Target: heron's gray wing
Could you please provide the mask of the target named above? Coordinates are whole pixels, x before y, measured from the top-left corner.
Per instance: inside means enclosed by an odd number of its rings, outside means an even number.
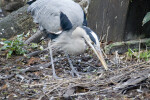
[[[72,23],[72,27],[75,28],[78,26],[82,26],[84,20],[84,16],[82,8],[76,3],[71,0],[37,0],[29,6],[28,11],[29,13],[30,11],[34,19],[35,24],[36,23],[40,23],[39,24],[41,28],[41,29],[45,29],[50,32],[54,32],[55,33],[61,30],[62,29],[69,29],[71,25]],[[60,15],[62,11],[66,16],[64,17],[66,17],[65,20],[61,20],[61,19]],[[66,20],[66,18],[68,18],[67,22],[65,22]],[[68,24],[70,20],[71,24]],[[67,26],[64,26],[65,25]],[[69,28],[68,27],[69,25]]]
[[[39,24],[40,29],[42,30],[46,29],[48,32],[52,32],[53,33],[57,32],[61,30],[60,23],[60,13],[59,9],[57,9],[55,5],[51,4],[51,1],[53,0],[37,0],[28,7],[28,12],[31,12],[32,17],[33,15],[34,22]]]

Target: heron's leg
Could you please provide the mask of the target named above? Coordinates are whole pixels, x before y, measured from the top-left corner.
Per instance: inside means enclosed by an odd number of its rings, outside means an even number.
[[[74,74],[76,74],[79,78],[80,76],[78,72],[77,72],[73,66],[72,61],[70,59],[69,54],[66,53],[68,61],[70,65],[71,70],[72,68],[71,73],[74,78]]]
[[[59,79],[61,78],[57,76],[55,72],[55,70],[53,58],[51,45],[51,39],[48,44],[50,56],[51,61],[52,65],[53,76],[55,79]]]

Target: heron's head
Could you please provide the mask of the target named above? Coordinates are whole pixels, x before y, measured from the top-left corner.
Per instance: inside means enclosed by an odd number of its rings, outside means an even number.
[[[72,34],[73,36],[74,37],[83,38],[92,49],[99,59],[106,70],[108,69],[107,65],[104,59],[100,48],[100,44],[99,39],[96,33],[92,31],[89,27],[83,26],[82,27],[78,27],[74,30]]]

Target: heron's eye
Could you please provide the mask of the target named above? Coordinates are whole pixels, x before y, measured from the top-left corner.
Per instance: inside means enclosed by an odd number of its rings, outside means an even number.
[[[84,29],[86,33],[89,37],[92,42],[94,42],[94,44],[96,44],[98,40],[97,34],[94,32],[88,27],[83,26],[82,28]]]

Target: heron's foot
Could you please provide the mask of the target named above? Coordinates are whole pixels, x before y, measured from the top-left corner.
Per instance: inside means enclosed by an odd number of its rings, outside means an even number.
[[[77,77],[82,77],[78,74],[80,73],[78,72],[74,69],[75,70],[71,70],[71,72],[70,72],[73,78],[74,76],[75,78],[75,74]]]

